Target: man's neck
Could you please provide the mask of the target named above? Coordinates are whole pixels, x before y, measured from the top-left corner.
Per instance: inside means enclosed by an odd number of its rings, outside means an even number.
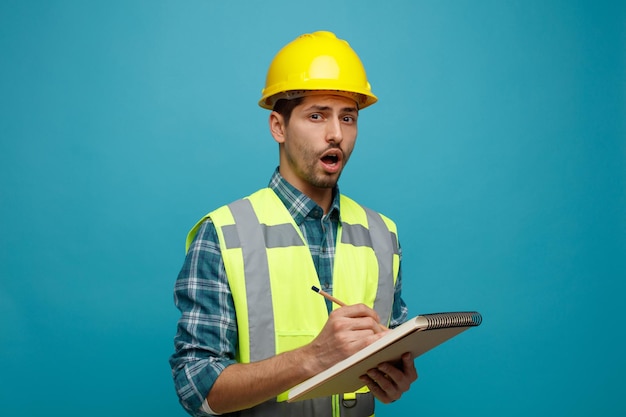
[[[281,172],[284,180],[308,197],[321,207],[325,214],[328,213],[332,205],[334,194],[334,188],[318,187],[312,185],[295,178],[290,178]]]

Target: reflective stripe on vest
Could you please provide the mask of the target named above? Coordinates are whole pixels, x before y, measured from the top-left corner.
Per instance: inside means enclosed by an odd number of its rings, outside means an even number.
[[[394,275],[394,260],[399,252],[397,236],[395,232],[390,232],[381,215],[369,209],[364,208],[367,215],[370,237],[371,235],[370,244],[374,251],[378,262],[379,271],[378,288],[374,305],[374,309],[385,322],[389,323],[385,318],[390,319],[393,304],[395,279],[397,276],[397,270]],[[342,235],[342,241],[346,231],[361,225],[354,225],[348,228],[344,225],[344,235]],[[392,277],[392,279],[386,279],[386,277]],[[347,241],[343,243],[351,243]]]

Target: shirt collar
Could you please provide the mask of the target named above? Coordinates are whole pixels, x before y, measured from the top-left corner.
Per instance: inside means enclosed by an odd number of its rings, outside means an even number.
[[[297,225],[301,225],[304,221],[306,217],[321,218],[323,215],[323,209],[307,196],[294,187],[284,179],[277,168],[271,178],[268,187],[274,191],[286,207],[293,218]],[[339,219],[340,210],[339,199],[339,190],[336,185],[333,190],[333,201],[329,213],[330,219]]]

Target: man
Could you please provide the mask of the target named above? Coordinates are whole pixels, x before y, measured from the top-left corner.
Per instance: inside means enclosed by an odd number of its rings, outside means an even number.
[[[401,365],[383,364],[361,376],[365,387],[355,393],[290,403],[285,401],[287,390],[374,342],[385,333],[380,323],[394,327],[406,320],[407,310],[401,298],[400,252],[395,224],[387,218],[361,206],[339,193],[337,182],[355,146],[359,111],[376,102],[361,62],[349,44],[327,31],[300,36],[281,50],[270,65],[260,106],[272,111],[269,117],[269,130],[279,147],[279,166],[272,176],[269,187],[207,214],[191,231],[187,240],[188,252],[175,286],[175,302],[181,313],[175,340],[176,351],[169,360],[181,404],[193,415],[286,416],[372,416],[375,397],[385,404],[397,400],[418,377],[410,353],[403,356]],[[349,305],[339,308],[311,291],[312,286],[321,287]]]

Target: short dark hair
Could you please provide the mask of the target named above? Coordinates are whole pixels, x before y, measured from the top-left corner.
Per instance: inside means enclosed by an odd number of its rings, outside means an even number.
[[[274,105],[273,110],[282,115],[284,119],[286,125],[288,125],[293,109],[304,101],[304,97],[298,97],[291,99],[279,99]]]

